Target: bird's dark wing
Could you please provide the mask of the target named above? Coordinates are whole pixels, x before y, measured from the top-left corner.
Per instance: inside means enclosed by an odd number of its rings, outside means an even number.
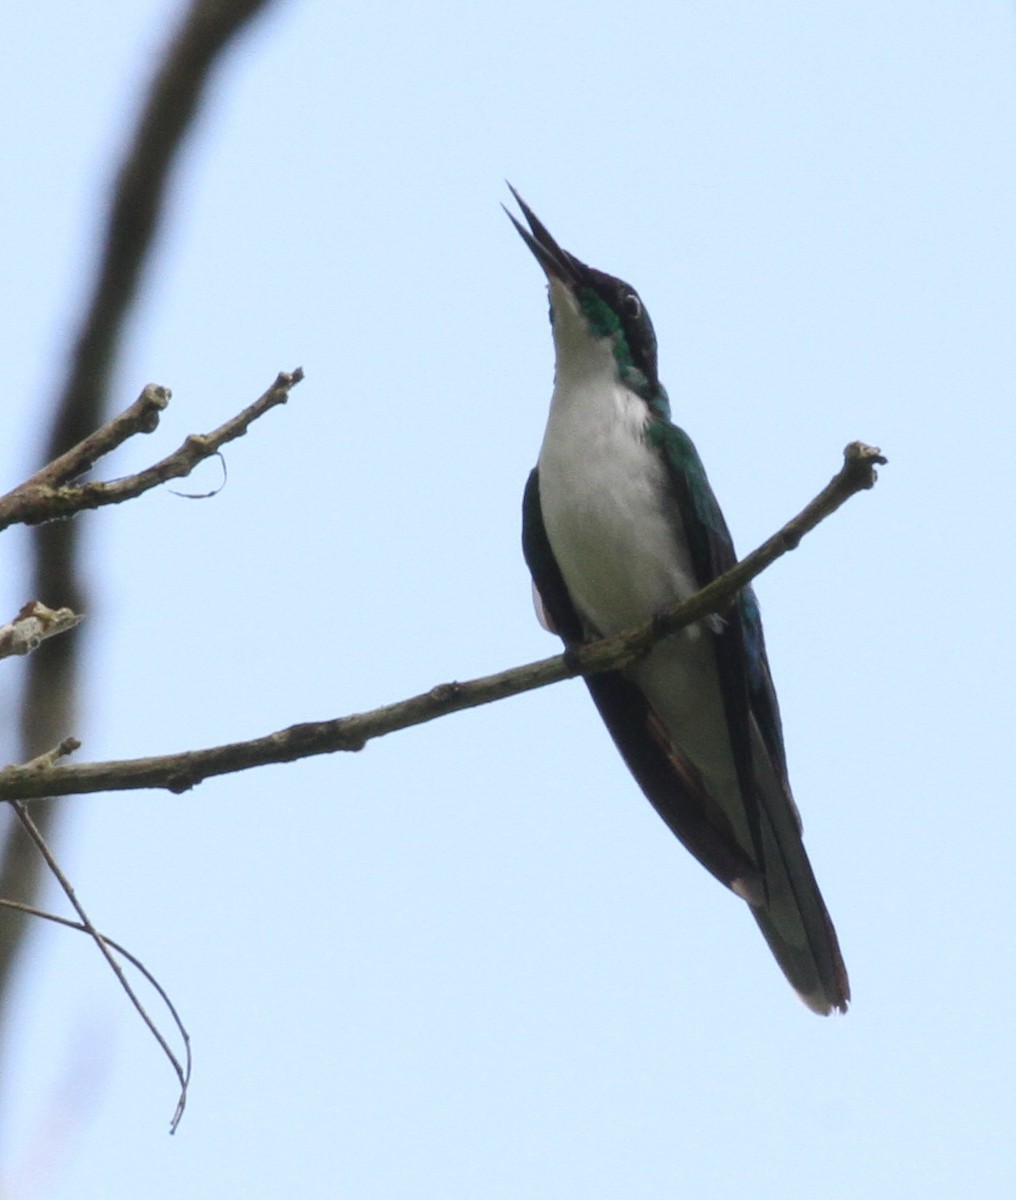
[[[707,792],[695,767],[669,737],[639,688],[620,671],[607,671],[584,679],[597,707],[623,759],[643,791],[665,822],[693,855],[723,883],[743,892],[758,891],[761,885],[760,872],[738,844]],[[547,537],[540,506],[538,470],[533,469],[526,486],[523,507],[523,551],[550,627],[570,646],[590,640],[596,633],[585,628],[574,606]]]
[[[816,1011],[846,1010],[850,990],[836,935],[802,842],[800,821],[789,785],[779,710],[768,662],[757,601],[752,588],[746,587],[724,617],[722,626],[711,634],[733,758],[753,845],[752,857],[764,882],[764,902],[750,906],[776,958],[799,993]],[[732,540],[696,450],[685,432],[661,416],[649,426],[648,438],[662,454],[699,586],[705,585],[737,562]]]

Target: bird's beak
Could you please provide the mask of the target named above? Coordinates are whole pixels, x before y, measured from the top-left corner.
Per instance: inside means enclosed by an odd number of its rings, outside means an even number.
[[[512,185],[508,185],[530,228],[526,229],[505,206],[505,212],[549,278],[555,278],[573,287],[580,286],[582,278],[583,265],[566,251],[562,249]]]

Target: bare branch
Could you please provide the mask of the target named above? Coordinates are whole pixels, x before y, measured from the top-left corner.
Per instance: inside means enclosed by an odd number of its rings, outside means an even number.
[[[179,793],[209,777],[321,754],[362,749],[369,740],[462,710],[483,705],[579,675],[623,668],[648,652],[657,640],[713,613],[721,613],[748,582],[784,554],[796,547],[804,536],[857,492],[872,487],[876,478],[875,465],[887,462],[877,449],[854,442],[845,449],[842,470],[804,510],[755,551],[688,600],[647,623],[586,646],[575,647],[560,655],[470,681],[441,684],[425,693],[366,712],[332,720],[295,725],[257,739],[194,751],[146,758],[39,769],[38,765],[9,766],[0,771],[0,799],[23,798],[156,787]]]
[[[218,428],[204,435],[192,434],[173,453],[139,473],[108,482],[64,483],[90,468],[95,459],[118,446],[135,434],[152,432],[158,423],[159,414],[172,396],[169,390],[150,383],[133,405],[0,500],[0,531],[15,523],[36,524],[134,498],[171,479],[186,477],[200,462],[219,453],[223,445],[245,434],[250,424],[272,408],[287,401],[292,388],[304,378],[301,367],[291,373],[281,372],[263,395]]]

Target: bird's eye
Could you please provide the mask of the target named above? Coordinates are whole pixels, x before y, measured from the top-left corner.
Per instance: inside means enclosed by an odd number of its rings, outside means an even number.
[[[642,305],[638,296],[633,293],[628,293],[624,298],[623,303],[626,309],[631,316],[637,319],[641,317],[642,313]]]

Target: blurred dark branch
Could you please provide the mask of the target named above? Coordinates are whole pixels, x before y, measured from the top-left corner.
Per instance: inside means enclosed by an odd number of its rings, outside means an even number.
[[[192,0],[157,70],[123,162],[116,176],[96,277],[75,337],[66,377],[57,397],[42,461],[56,460],[101,424],[107,405],[107,394],[129,311],[134,303],[168,194],[173,166],[202,101],[214,67],[231,41],[271,0]],[[72,722],[76,692],[78,638],[53,638],[28,660],[21,716],[22,753],[28,758],[59,739],[59,732]],[[33,538],[32,594],[80,613],[86,606],[78,562],[80,522],[62,521],[39,527]],[[6,825],[0,860],[0,894],[30,902],[40,889],[42,861],[16,822]],[[0,925],[0,1016],[4,1015],[13,964],[26,926],[23,915],[8,912]],[[44,833],[52,831],[53,805],[37,806],[34,818]]]
[[[366,712],[332,720],[299,724],[257,739],[207,749],[141,759],[63,766],[47,760],[0,769],[0,799],[28,799],[47,795],[152,788],[183,792],[208,777],[321,754],[362,749],[370,740],[462,710],[483,705],[573,677],[621,668],[644,656],[658,640],[714,613],[723,613],[745,584],[798,544],[803,537],[856,493],[872,487],[876,479],[875,465],[886,461],[876,448],[854,442],[845,449],[842,469],[803,511],[755,551],[682,604],[644,624],[589,645],[571,648],[564,654],[474,680],[441,684],[425,693]]]
[[[79,512],[132,499],[167,481],[187,476],[199,463],[219,453],[223,445],[245,434],[250,425],[272,408],[287,401],[292,388],[305,377],[299,367],[292,373],[280,372],[271,386],[253,403],[208,434],[191,434],[175,451],[141,472],[108,482],[68,483],[93,465],[96,460],[137,433],[150,433],[157,427],[160,414],[171,398],[170,390],[153,384],[148,384],[134,404],[14,490],[0,498],[0,531],[15,523],[34,524],[71,516]]]
[[[193,0],[153,79],[130,148],[117,176],[105,234],[101,262],[74,351],[50,445],[49,459],[83,438],[100,421],[112,369],[121,339],[126,315],[135,298],[162,215],[177,155],[193,123],[215,66],[232,39],[270,0]]]

